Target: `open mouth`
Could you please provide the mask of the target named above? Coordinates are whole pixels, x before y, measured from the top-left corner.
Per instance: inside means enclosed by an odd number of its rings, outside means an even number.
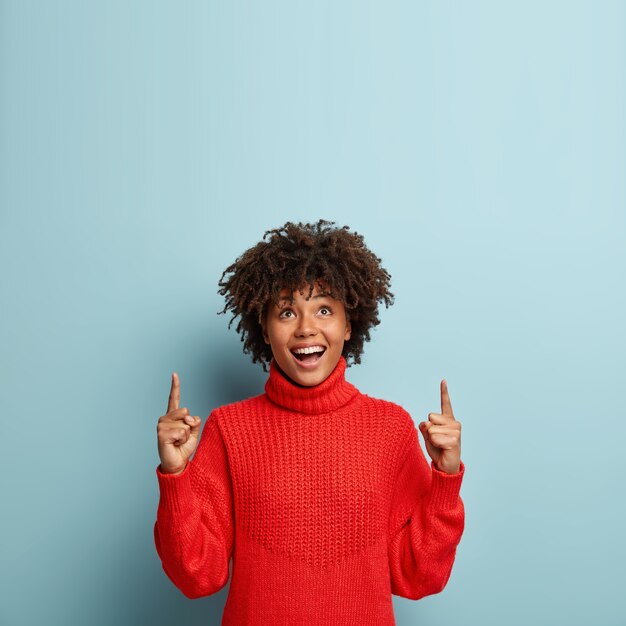
[[[321,358],[325,352],[327,348],[319,347],[315,347],[313,350],[309,349],[305,352],[301,352],[291,351],[295,359],[300,363],[306,366],[311,366],[316,364]]]

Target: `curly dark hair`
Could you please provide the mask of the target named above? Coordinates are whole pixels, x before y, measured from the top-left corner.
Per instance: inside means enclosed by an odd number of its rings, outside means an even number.
[[[384,301],[387,308],[394,303],[394,294],[389,291],[391,275],[380,265],[381,260],[366,247],[363,236],[356,232],[350,232],[349,226],[333,227],[334,222],[321,219],[316,224],[287,222],[282,227],[265,231],[262,241],[246,251],[221,274],[218,293],[226,298],[224,309],[217,314],[224,314],[229,308],[233,313],[228,329],[237,317],[242,316],[235,331],[240,334],[244,353],[251,353],[253,363],[261,362],[265,372],[273,356],[271,346],[265,343],[263,335],[263,324],[269,304],[278,304],[281,290],[287,288],[293,293],[309,284],[307,299],[311,297],[315,284],[326,294],[343,302],[351,327],[351,338],[345,342],[342,353],[350,367],[350,357],[359,365],[365,342],[370,340],[370,329],[379,324],[378,301]]]

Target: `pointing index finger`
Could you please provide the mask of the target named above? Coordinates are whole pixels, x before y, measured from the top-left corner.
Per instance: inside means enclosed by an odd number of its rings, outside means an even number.
[[[446,380],[442,378],[441,385],[441,410],[442,414],[447,415],[454,418],[451,404]]]
[[[178,376],[175,371],[172,375],[172,383],[168,401],[168,407],[167,412],[170,412],[174,410],[179,408],[180,396],[180,382]]]

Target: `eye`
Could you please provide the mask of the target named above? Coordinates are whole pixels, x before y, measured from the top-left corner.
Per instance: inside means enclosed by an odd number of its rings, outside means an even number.
[[[328,307],[325,306],[320,308],[320,311],[326,310],[330,314],[332,313],[331,309]]]
[[[287,309],[283,311],[279,314],[279,317],[283,317],[286,313],[291,313],[293,312],[289,309]]]

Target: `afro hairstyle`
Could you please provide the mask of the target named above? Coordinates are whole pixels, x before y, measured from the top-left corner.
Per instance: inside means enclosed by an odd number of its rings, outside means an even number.
[[[384,301],[387,308],[394,303],[394,294],[389,291],[391,275],[381,266],[381,260],[366,247],[363,236],[356,232],[351,232],[348,226],[334,227],[335,222],[320,219],[316,224],[286,222],[282,227],[265,231],[262,241],[247,250],[225,269],[219,282],[219,294],[225,297],[226,303],[219,315],[231,310],[233,314],[227,328],[240,316],[236,331],[241,334],[244,353],[251,354],[253,363],[260,362],[265,372],[273,357],[271,346],[264,342],[263,327],[268,306],[278,304],[281,289],[289,289],[293,293],[308,284],[309,292],[306,299],[310,299],[316,283],[322,292],[343,302],[351,328],[351,338],[345,342],[342,353],[349,367],[351,358],[359,365],[365,342],[370,341],[370,330],[379,324],[378,303]]]

